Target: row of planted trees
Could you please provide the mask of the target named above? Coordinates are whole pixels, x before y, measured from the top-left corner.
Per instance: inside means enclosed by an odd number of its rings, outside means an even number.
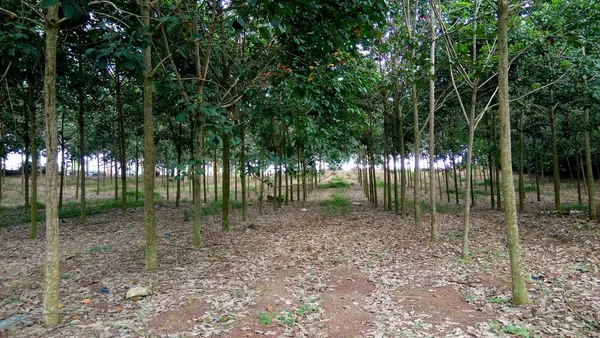
[[[366,195],[375,206],[382,202],[386,210],[394,210],[402,218],[406,217],[410,205],[416,228],[421,226],[422,188],[428,184],[431,240],[437,240],[436,206],[438,189],[442,200],[440,169],[444,170],[447,197],[450,202],[448,166],[454,171],[454,191],[459,202],[456,159],[464,166],[463,232],[462,259],[469,259],[470,208],[475,203],[474,184],[475,170],[480,169],[486,189],[489,183],[491,207],[505,210],[515,304],[528,302],[521,271],[516,212],[525,208],[525,170],[535,176],[538,202],[540,198],[539,176],[550,171],[553,178],[555,209],[560,212],[564,206],[560,198],[561,176],[576,178],[579,195],[578,203],[582,204],[580,179],[584,182],[589,218],[596,219],[596,200],[593,168],[598,141],[598,84],[589,80],[597,76],[598,51],[592,41],[598,41],[597,23],[589,18],[589,12],[598,13],[599,3],[586,1],[522,2],[499,1],[496,5],[489,2],[435,1],[420,2],[394,1],[396,10],[387,19],[390,24],[383,43],[372,48],[380,70],[378,85],[367,101],[368,125],[360,139],[358,176]],[[378,196],[376,166],[383,166],[383,196]],[[513,168],[518,172],[517,199],[513,185]],[[420,168],[422,159],[428,160],[427,175]],[[412,188],[411,201],[406,198],[408,188]],[[502,24],[511,23],[510,35]]]
[[[144,213],[146,248],[146,270],[158,268],[154,206],[155,170],[162,157],[170,170],[176,169],[178,186],[184,177],[192,181],[193,225],[193,246],[201,245],[201,205],[207,190],[203,181],[207,164],[222,168],[223,231],[229,228],[228,220],[231,160],[239,170],[243,201],[247,195],[247,176],[252,175],[260,182],[261,196],[265,183],[273,186],[275,207],[294,197],[292,180],[296,181],[295,200],[305,199],[316,182],[318,161],[341,162],[353,147],[352,137],[362,113],[354,97],[359,91],[366,92],[371,81],[353,70],[363,60],[357,59],[355,45],[360,42],[368,43],[385,12],[386,4],[366,4],[360,10],[352,4],[329,4],[326,9],[331,15],[322,15],[323,8],[317,9],[314,1],[291,1],[287,3],[224,1],[175,2],[101,2],[47,0],[37,4],[26,1],[1,3],[3,39],[2,49],[2,79],[6,84],[0,108],[4,121],[15,121],[11,124],[2,124],[2,152],[21,151],[32,160],[35,174],[40,142],[46,146],[46,279],[44,289],[44,323],[52,325],[58,321],[58,273],[60,249],[58,239],[58,205],[60,189],[57,152],[65,150],[83,164],[86,156],[103,154],[113,159],[120,172],[123,211],[127,206],[126,164],[134,158],[143,165]],[[85,223],[85,166],[80,165],[80,189],[81,221]],[[263,172],[268,168],[275,168],[273,182],[267,180]],[[44,115],[44,132],[34,119],[41,111]],[[16,105],[23,93],[44,92],[43,100],[32,93]],[[32,208],[32,238],[37,228],[36,213]],[[319,21],[318,31],[310,26]],[[26,192],[38,190],[25,187]]]
[[[181,182],[189,180],[193,207],[193,246],[201,245],[201,207],[207,196],[206,168],[212,167],[216,199],[222,198],[222,228],[227,231],[232,167],[238,170],[242,201],[242,216],[245,220],[249,176],[254,177],[262,201],[266,184],[272,185],[275,208],[284,201],[305,199],[318,176],[317,162],[340,163],[354,153],[362,167],[359,176],[371,201],[379,203],[374,165],[382,163],[385,168],[383,205],[406,218],[408,212],[407,187],[413,188],[412,215],[416,226],[420,226],[422,177],[428,177],[432,240],[437,240],[436,189],[443,182],[434,170],[436,159],[448,159],[456,173],[455,159],[460,157],[465,164],[465,196],[472,190],[473,163],[487,167],[492,207],[504,199],[516,304],[528,301],[522,283],[512,180],[500,179],[512,175],[510,126],[516,126],[520,208],[524,199],[524,167],[539,173],[552,167],[557,208],[560,208],[560,158],[569,159],[569,151],[577,149],[576,169],[586,174],[590,216],[595,218],[592,150],[597,141],[592,127],[597,119],[597,69],[592,67],[598,59],[596,24],[586,13],[598,10],[598,3],[583,1],[528,2],[438,1],[320,1],[310,0],[194,1],[135,2],[123,1],[47,0],[0,2],[2,32],[0,70],[5,89],[0,94],[2,155],[12,151],[23,152],[35,168],[39,150],[46,146],[47,165],[46,228],[47,255],[43,321],[51,325],[58,321],[58,203],[61,194],[57,160],[58,148],[84,162],[87,156],[112,158],[121,178],[120,193],[124,213],[127,206],[127,162],[143,166],[144,214],[146,247],[145,264],[148,271],[158,268],[155,227],[155,170],[161,167],[176,180],[176,206],[181,198]],[[468,257],[470,198],[464,198],[463,259]],[[80,167],[81,222],[85,222],[85,166]],[[428,152],[429,170],[424,174],[417,159],[407,171],[406,160]],[[35,200],[36,187],[24,187],[26,201]],[[31,203],[31,234],[36,232],[35,205]],[[217,168],[222,168],[220,198],[217,192]],[[45,131],[41,132],[38,117],[43,111]],[[268,167],[275,172],[273,179],[264,176]],[[453,181],[457,202],[459,188]],[[515,113],[509,114],[509,99]],[[542,151],[551,148],[552,157]]]

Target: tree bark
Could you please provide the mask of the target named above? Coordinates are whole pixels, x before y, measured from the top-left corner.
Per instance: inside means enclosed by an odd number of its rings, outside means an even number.
[[[436,32],[434,9],[435,2],[431,0],[430,5],[430,40],[431,38],[430,47],[429,92],[429,177],[430,185],[429,194],[431,215],[430,224],[430,240],[433,242],[437,241],[438,237],[438,230],[436,206],[435,187],[435,134],[435,60]]]
[[[84,90],[83,85],[80,85],[78,89],[78,120],[79,142],[79,150],[80,172],[80,212],[81,210],[80,219],[80,225],[84,225],[86,221],[86,206],[85,183],[86,176],[85,173],[85,145],[84,122]],[[80,76],[83,76],[82,72],[81,57],[79,63],[79,72]]]
[[[154,196],[155,170],[154,151],[153,126],[153,110],[152,93],[153,79],[152,54],[152,45],[148,44],[144,47],[143,54],[144,65],[143,84],[144,131],[144,151],[143,155],[144,177],[144,212],[145,234],[146,247],[145,248],[145,267],[148,271],[157,269],[158,265],[156,239],[155,214]],[[148,0],[144,0],[141,4],[142,24],[145,28],[150,28],[150,14],[152,3]],[[147,30],[147,37],[151,38]]]
[[[38,162],[37,157],[38,153],[37,148],[37,138],[36,136],[37,132],[36,111],[34,99],[34,84],[33,79],[30,79],[30,83],[28,83],[28,91],[32,92],[29,96],[29,109],[31,125],[30,129],[31,147],[30,145],[31,159],[31,200],[30,223],[30,238],[33,239],[37,238],[37,209],[38,193],[37,189],[38,169]]]
[[[44,276],[42,313],[43,311],[43,323],[47,326],[54,326],[58,324],[59,318],[59,273],[60,255],[59,232],[58,203],[58,188],[57,148],[58,144],[56,117],[56,67],[57,41],[59,30],[59,4],[48,7],[45,23],[45,64],[44,87],[44,102],[46,149],[47,158],[46,173],[46,250]]]
[[[122,216],[125,216],[127,212],[127,194],[126,157],[125,138],[124,117],[122,97],[121,92],[122,85],[122,81],[117,67],[115,71],[115,90],[117,109],[118,114],[119,142],[119,151],[121,166],[121,210]]]
[[[590,132],[589,117],[589,107],[584,110],[584,126],[585,124],[584,135],[585,157],[586,168],[585,172],[587,180],[586,180],[588,191],[588,210],[590,219],[593,220],[597,219],[595,184],[593,174],[591,152]]]
[[[229,159],[230,145],[230,136],[228,132],[224,132],[222,136],[223,140],[222,151],[222,164],[223,168],[222,179],[222,231],[229,231],[229,210],[230,188],[230,163]]]
[[[519,305],[529,303],[529,298],[525,284],[523,272],[523,265],[519,240],[518,225],[514,184],[512,176],[511,140],[508,72],[509,65],[508,56],[508,23],[509,9],[508,0],[498,0],[498,51],[499,55],[498,66],[499,105],[498,112],[500,123],[500,141],[501,163],[503,180],[502,185],[504,197],[504,210],[507,233],[507,239],[511,272],[513,303]]]
[[[552,149],[553,169],[554,198],[555,206],[555,211],[561,211],[560,180],[560,176],[558,158],[558,154],[556,136],[556,127],[555,104],[550,109],[550,116],[551,138]],[[551,93],[551,97],[553,96]]]

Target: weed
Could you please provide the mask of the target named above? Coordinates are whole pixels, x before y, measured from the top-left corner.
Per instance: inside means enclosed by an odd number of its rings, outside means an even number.
[[[509,299],[498,296],[491,298],[488,301],[493,304],[500,304],[507,303],[511,300]]]
[[[574,265],[575,270],[576,270],[582,273],[588,272],[589,270],[584,264],[578,263]]]
[[[274,315],[274,313],[261,311],[258,315],[258,320],[261,325],[268,325],[272,324]]]
[[[65,273],[64,273],[60,275],[60,279],[62,280],[66,280],[72,278],[73,276],[73,274],[69,272]]]
[[[467,294],[465,298],[466,302],[471,303],[473,303],[476,299],[477,298],[473,295],[471,294]]]
[[[278,321],[283,324],[287,327],[290,328],[294,326],[296,321],[296,316],[293,312],[287,311],[283,311],[277,318]]]
[[[351,206],[351,204],[347,197],[342,195],[336,194],[332,194],[329,199],[324,200],[319,203],[325,210],[326,214],[344,214],[348,213]]]
[[[504,332],[517,336],[525,338],[529,338],[530,337],[529,330],[530,328],[525,327],[521,327],[510,324],[504,324],[502,328]]]
[[[494,332],[499,332],[500,328],[500,326],[497,322],[491,321],[490,321],[488,325],[489,329]]]
[[[296,315],[301,316],[303,316],[314,312],[318,310],[319,308],[317,304],[303,304],[295,311]]]
[[[416,329],[420,329],[422,328],[422,324],[421,321],[418,320],[414,322],[414,328]]]

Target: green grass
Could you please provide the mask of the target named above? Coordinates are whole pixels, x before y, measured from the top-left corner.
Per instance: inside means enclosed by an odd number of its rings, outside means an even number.
[[[326,214],[343,214],[348,213],[351,207],[351,204],[349,200],[346,196],[338,194],[332,194],[329,199],[323,200],[320,203],[320,205],[323,209]]]
[[[30,222],[30,216],[26,213],[23,205],[18,207],[0,207],[0,227],[17,225]],[[91,199],[86,201],[86,215],[106,214],[112,210],[121,208],[121,200],[115,200],[111,198],[109,199]],[[64,203],[62,208],[59,212],[59,218],[63,219],[80,217],[81,213],[80,202],[73,201]],[[140,192],[140,198],[136,202],[134,197],[135,191],[128,194],[127,208],[144,206],[143,193]],[[37,221],[45,221],[45,204],[38,203]]]
[[[485,190],[474,190],[473,193],[476,197],[477,195],[484,196],[489,196],[490,194],[490,192]],[[458,189],[458,195],[464,197],[465,193],[465,191],[461,189]],[[449,189],[450,194],[454,195],[456,191],[455,189]]]
[[[319,185],[319,188],[329,189],[334,188],[348,188],[352,185],[349,182],[345,181],[343,177],[335,176],[330,181],[323,183]]]
[[[562,209],[562,211],[567,213],[572,210],[574,210],[582,212],[586,212],[588,211],[588,207],[586,204],[582,204],[574,203],[575,204],[571,204],[563,205],[561,209]]]
[[[436,203],[436,212],[441,213],[457,213],[461,211],[463,207],[461,203],[461,205],[442,203]],[[424,211],[429,211],[432,209],[431,208],[430,204],[425,202],[426,201],[421,201],[421,209]],[[414,202],[411,200],[409,205],[412,205]]]
[[[218,200],[220,201],[213,201],[205,205],[201,208],[201,214],[204,216],[211,215],[220,214],[222,210],[222,204],[223,206],[222,200]],[[229,204],[232,209],[241,209],[242,207],[242,202],[240,201],[230,200]],[[190,220],[192,215],[194,214],[190,211]]]

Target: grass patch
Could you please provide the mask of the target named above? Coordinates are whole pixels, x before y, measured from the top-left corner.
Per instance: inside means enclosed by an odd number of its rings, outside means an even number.
[[[463,206],[461,205],[442,203],[436,203],[436,212],[441,213],[457,213],[461,211]],[[425,201],[421,201],[421,210],[426,211],[431,211],[431,205]],[[412,205],[414,202],[411,200],[409,204],[406,205]]]
[[[348,188],[352,185],[350,183],[346,181],[343,177],[335,176],[330,181],[323,183],[319,185],[319,188],[327,189],[338,188]]]
[[[329,199],[323,200],[320,203],[321,206],[327,214],[344,214],[349,212],[351,206],[350,202],[346,196],[338,194],[332,194]]]
[[[0,207],[0,227],[11,226],[22,224],[30,222],[31,218],[26,212],[24,206],[16,207]],[[115,200],[111,198],[109,199],[91,199],[86,201],[86,215],[106,214],[112,210],[121,208],[121,200]],[[62,209],[59,212],[59,219],[76,218],[81,216],[81,207],[79,202],[65,202]],[[128,193],[127,208],[144,206],[143,195],[140,192],[140,198],[137,202],[135,199],[135,192]],[[37,221],[45,221],[45,204],[38,203]]]
[[[223,204],[222,200],[218,200],[220,201],[213,201],[205,205],[201,208],[201,214],[204,216],[213,215],[221,213]],[[240,201],[231,200],[230,199],[229,204],[232,209],[241,209],[242,207],[242,202]],[[193,215],[193,211],[190,211],[190,215],[189,213],[188,217],[190,220]],[[184,217],[185,219],[185,214]]]
[[[569,204],[562,207],[561,210],[564,213],[568,213],[572,210],[578,211],[581,212],[588,212],[588,205],[586,204],[580,204],[576,203],[574,204]]]
[[[485,190],[474,190],[473,193],[476,197],[477,195],[484,196],[489,196],[490,194],[490,192]],[[465,195],[465,191],[461,189],[458,189],[458,195],[462,197],[466,196]],[[455,189],[449,189],[449,193],[453,195],[457,192],[456,191]]]

